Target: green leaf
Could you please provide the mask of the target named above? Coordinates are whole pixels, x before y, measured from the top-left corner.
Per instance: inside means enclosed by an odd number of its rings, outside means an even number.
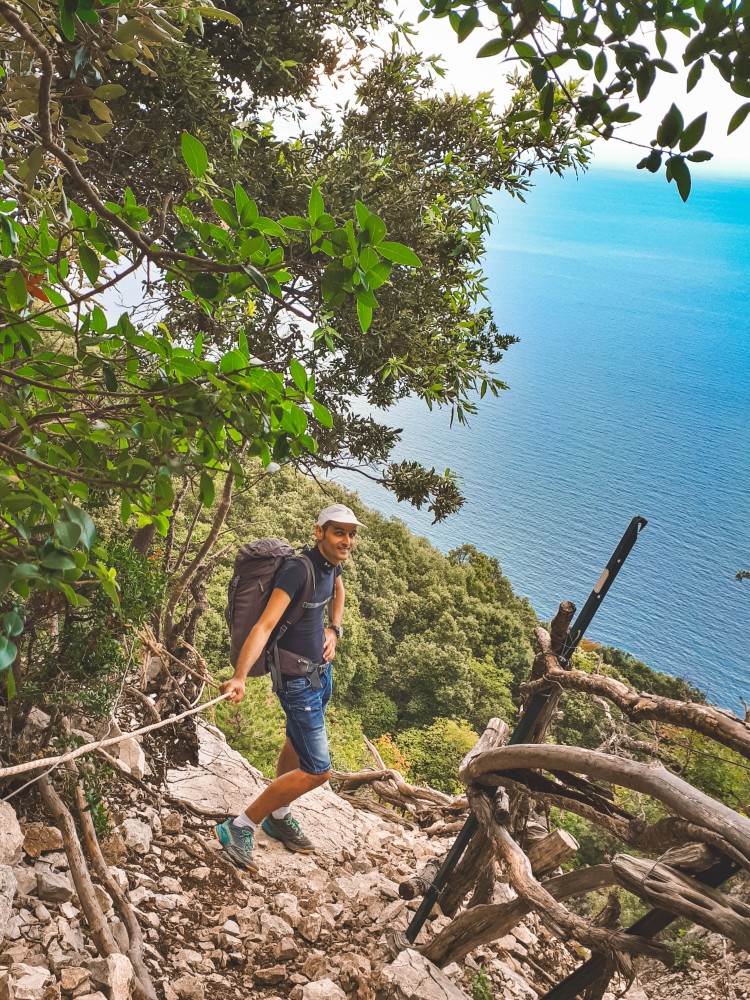
[[[658,145],[662,146],[671,147],[675,145],[682,133],[684,126],[684,120],[681,113],[674,103],[669,110],[663,119],[658,129],[656,138]]]
[[[191,13],[197,14],[209,20],[213,20],[224,21],[243,30],[244,25],[241,19],[236,15],[228,11],[223,9],[205,5],[198,5],[190,8]]]
[[[98,87],[93,91],[96,97],[103,101],[113,100],[125,95],[127,91],[124,87],[118,84],[105,84]]]
[[[181,139],[181,146],[183,158],[193,176],[197,178],[202,178],[208,169],[208,156],[204,145],[196,138],[187,132],[183,132]]]
[[[358,298],[357,303],[357,312],[360,326],[363,332],[366,332],[369,328],[372,322],[373,310]]]
[[[65,515],[70,522],[78,526],[81,532],[81,543],[86,549],[90,549],[93,545],[96,537],[96,529],[94,521],[86,511],[66,501],[62,504]]]
[[[258,211],[256,203],[250,199],[240,183],[236,181],[235,186],[235,202],[241,225],[246,227],[258,217]]]
[[[223,199],[217,198],[212,200],[212,206],[219,217],[232,229],[238,229],[240,224],[238,216],[233,206]]]
[[[307,389],[308,381],[306,372],[303,366],[295,359],[291,359],[290,366],[290,373],[295,384],[300,391],[305,392]]]
[[[223,373],[228,373],[240,370],[245,370],[248,366],[248,361],[240,350],[234,349],[223,356],[220,361],[219,370]]]
[[[218,295],[220,287],[218,280],[213,274],[205,272],[199,272],[192,280],[191,286],[195,294],[205,299],[213,299]]]
[[[86,244],[82,243],[78,246],[79,260],[82,268],[91,284],[95,285],[98,279],[100,271],[100,262],[97,253]]]
[[[10,638],[20,635],[23,631],[24,625],[24,621],[20,614],[15,610],[11,610],[4,615],[2,619],[2,631]]]
[[[484,44],[477,53],[476,58],[486,58],[494,56],[504,52],[507,48],[508,44],[504,39],[496,38]]]
[[[399,243],[395,242],[383,241],[378,244],[377,249],[382,256],[394,263],[416,268],[421,266],[421,261],[413,251],[407,247]]]
[[[476,6],[471,6],[465,12],[461,18],[456,31],[459,43],[463,42],[471,33],[479,23],[479,14]]]
[[[680,151],[686,152],[692,149],[696,146],[703,136],[705,129],[707,117],[707,113],[703,113],[692,121],[683,131],[680,141]]]
[[[279,220],[280,225],[288,229],[295,231],[308,231],[312,228],[312,224],[308,219],[298,216],[290,215],[292,216],[285,216]]]
[[[55,571],[63,571],[72,569],[76,569],[76,562],[70,555],[56,550],[52,550],[43,557],[40,564],[43,568]]]
[[[54,525],[54,533],[61,545],[65,548],[72,549],[76,547],[81,537],[81,530],[79,526],[71,522],[64,520],[57,520]]]
[[[355,210],[357,219],[360,229],[364,230],[367,226],[370,214],[369,211],[361,201],[357,200],[355,203]]]
[[[691,178],[689,169],[685,161],[682,157],[674,156],[668,159],[666,166],[667,177],[668,181],[675,180],[681,198],[685,203],[689,196],[691,188]]]
[[[522,41],[518,41],[513,46],[516,53],[522,60],[534,60],[538,58],[537,50],[529,43]]]
[[[12,271],[5,277],[5,288],[6,294],[10,308],[15,311],[19,311],[27,306],[28,294],[26,284],[23,275],[20,271]]]
[[[308,213],[309,221],[314,224],[318,217],[324,214],[324,204],[323,199],[317,184],[312,185],[308,206]]]
[[[17,654],[17,645],[4,635],[0,635],[0,671],[7,669],[13,664]]]
[[[727,132],[728,135],[732,133],[742,125],[750,112],[750,102],[743,105],[735,111],[730,121]]]
[[[584,71],[590,71],[593,67],[593,59],[589,52],[583,49],[579,49],[576,53],[576,59],[580,68]]]
[[[330,429],[333,425],[333,419],[331,414],[328,409],[316,400],[312,400],[312,408],[315,419],[323,426]]]
[[[687,92],[689,93],[697,84],[701,78],[704,67],[704,59],[700,59],[691,66],[687,79]]]
[[[607,59],[604,51],[603,50],[598,53],[594,63],[594,71],[595,77],[598,82],[601,82],[606,74],[607,70]]]
[[[7,670],[7,696],[9,701],[11,701],[15,698],[17,691],[15,678],[12,670]]]
[[[204,506],[209,507],[213,505],[215,497],[215,487],[212,477],[205,472],[201,472],[199,490],[199,497],[200,501]]]

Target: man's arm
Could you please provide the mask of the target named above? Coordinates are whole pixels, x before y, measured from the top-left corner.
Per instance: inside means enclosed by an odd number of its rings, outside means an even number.
[[[275,588],[272,592],[267,605],[257,623],[250,632],[241,649],[232,679],[224,682],[220,686],[221,693],[229,693],[231,702],[240,702],[245,695],[245,683],[249,670],[261,655],[272,633],[291,601],[290,595],[280,588]]]
[[[335,579],[335,585],[331,608],[331,618],[330,625],[340,626],[342,622],[345,602],[345,591],[341,575]],[[336,646],[338,640],[335,632],[328,627],[325,632],[323,656],[325,660],[329,662],[334,658]]]

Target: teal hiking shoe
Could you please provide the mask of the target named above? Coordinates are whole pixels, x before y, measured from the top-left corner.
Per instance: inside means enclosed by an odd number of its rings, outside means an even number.
[[[270,815],[263,820],[261,827],[267,835],[279,841],[290,851],[303,854],[310,854],[314,852],[314,845],[302,832],[298,822],[289,814],[281,820]]]
[[[239,867],[255,875],[259,870],[253,859],[254,834],[251,828],[234,824],[233,819],[230,818],[214,827],[214,834],[232,861]]]

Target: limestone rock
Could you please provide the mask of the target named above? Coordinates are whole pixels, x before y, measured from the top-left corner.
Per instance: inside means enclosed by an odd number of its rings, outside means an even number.
[[[257,982],[263,985],[273,985],[278,984],[286,980],[287,976],[287,971],[286,966],[279,964],[271,967],[260,969],[255,969],[254,973],[254,977]]]
[[[25,827],[24,834],[23,849],[26,855],[37,859],[45,852],[63,850],[63,836],[58,828],[39,823],[32,823]]]
[[[6,928],[11,918],[13,902],[17,887],[17,881],[12,869],[6,865],[0,865],[0,942],[4,939]]]
[[[74,890],[70,880],[63,874],[47,870],[43,867],[37,867],[37,893],[41,900],[56,902],[62,902],[69,901],[73,898]]]
[[[0,802],[0,865],[16,865],[22,858],[23,834],[14,810],[8,802]]]
[[[29,895],[36,892],[37,879],[35,870],[25,864],[20,864],[13,867],[13,873],[17,883],[17,891],[19,895]]]
[[[330,978],[325,978],[305,985],[302,990],[302,1000],[346,1000],[346,995],[342,989]]]
[[[417,952],[411,949],[406,949],[400,953],[394,962],[384,968],[381,974],[382,987],[379,996],[386,1000],[467,1000],[467,995],[462,991],[438,968]]]
[[[183,828],[183,818],[181,814],[177,812],[168,812],[162,819],[162,829],[164,833],[171,834],[178,834],[182,832]]]
[[[73,966],[62,969],[60,975],[60,982],[63,993],[71,994],[84,984],[89,978],[88,970],[82,967]]]
[[[181,1000],[204,1000],[205,994],[205,988],[203,983],[198,977],[191,975],[184,975],[173,982],[172,985],[174,992]]]
[[[47,968],[28,965],[22,963],[13,965],[10,970],[15,1000],[38,1000],[43,993],[45,988],[52,981],[52,976]]]
[[[127,818],[121,825],[120,829],[125,845],[133,850],[137,853],[143,855],[147,854],[151,846],[152,834],[151,825],[134,818]]]
[[[140,779],[144,777],[146,765],[146,759],[145,754],[139,742],[132,737],[121,742],[118,746],[118,757],[121,763],[125,765],[134,776]]]

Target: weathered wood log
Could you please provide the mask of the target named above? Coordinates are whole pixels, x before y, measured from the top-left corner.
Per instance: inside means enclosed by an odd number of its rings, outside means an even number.
[[[548,658],[548,668],[544,677],[534,679],[522,689],[524,693],[532,693],[543,688],[550,681],[554,681],[564,689],[600,696],[615,704],[631,721],[638,723],[647,720],[654,720],[700,733],[750,759],[750,725],[728,712],[709,705],[687,702],[646,693],[639,693],[625,684],[612,678],[576,670],[562,670],[557,662]]]
[[[625,973],[631,971],[629,956],[646,955],[671,966],[674,959],[672,952],[664,946],[634,935],[610,931],[592,926],[556,901],[534,876],[528,858],[511,836],[507,829],[493,822],[490,806],[484,794],[470,794],[470,804],[493,847],[498,858],[505,863],[510,883],[515,892],[531,906],[548,929],[563,939],[573,938],[591,949],[611,954]],[[499,753],[496,749],[486,756]],[[502,749],[518,749],[516,746]]]
[[[623,887],[645,901],[716,932],[733,941],[743,949],[750,952],[750,906],[696,881],[663,863],[617,854],[612,861],[612,869],[616,879]]]
[[[561,655],[565,640],[571,623],[576,611],[576,607],[574,603],[570,601],[564,601],[559,604],[558,610],[551,623],[549,632],[551,649],[555,655]]]
[[[418,829],[418,824],[403,817],[387,806],[368,797],[361,797],[352,792],[340,791],[338,794],[356,809],[364,811],[370,812],[390,822],[411,830]]]
[[[440,896],[440,905],[443,912],[446,916],[452,917],[456,914],[464,899],[472,889],[487,868],[494,867],[494,854],[492,848],[483,831],[479,829],[474,835],[448,883]]]
[[[574,771],[627,787],[653,797],[687,820],[720,836],[744,856],[750,865],[750,821],[722,803],[701,792],[664,768],[655,768],[633,761],[575,747],[546,744],[542,745],[510,745],[485,752],[472,760],[467,769],[471,780],[480,784],[504,783],[501,772],[526,768],[559,769]]]
[[[73,818],[69,810],[47,778],[43,777],[38,784],[40,795],[45,808],[62,835],[65,852],[70,866],[70,870],[82,909],[88,923],[91,936],[100,955],[105,958],[119,951],[94,890],[89,870],[80,843]]]
[[[720,859],[720,853],[703,843],[694,842],[685,844],[669,849],[660,859],[663,863],[671,867],[685,871],[703,871],[708,869]]]
[[[490,943],[510,932],[533,908],[526,902],[518,898],[506,903],[480,905],[463,912],[430,942],[421,949],[426,956],[437,965],[443,966],[462,959],[468,953],[479,946]],[[609,864],[589,867],[545,880],[542,884],[554,899],[561,901],[612,885],[616,881]]]
[[[439,868],[440,864],[436,859],[427,863],[420,873],[414,876],[410,879],[400,883],[399,888],[399,896],[403,899],[408,900],[412,900],[424,894],[432,883]]]
[[[579,850],[579,845],[575,838],[567,831],[558,829],[542,839],[534,842],[528,850],[527,854],[533,874],[538,878],[557,868],[572,857]]]
[[[128,955],[134,970],[134,994],[138,1000],[158,1000],[143,954],[144,943],[140,926],[127,896],[113,876],[103,856],[96,833],[89,806],[86,801],[81,782],[77,779],[75,790],[77,810],[87,852],[96,875],[112,898],[127,930],[129,940]],[[78,770],[73,762],[71,769],[78,779]]]
[[[465,785],[464,777],[471,762],[476,756],[489,750],[507,743],[510,733],[508,725],[498,718],[492,717],[489,721],[484,731],[477,742],[462,760],[458,772],[459,778]]]

